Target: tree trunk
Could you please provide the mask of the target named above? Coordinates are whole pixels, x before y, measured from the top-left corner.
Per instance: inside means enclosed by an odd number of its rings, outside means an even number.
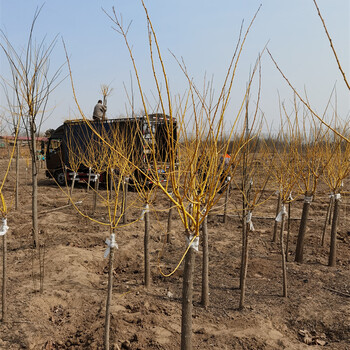
[[[307,222],[309,214],[309,210],[311,202],[309,199],[310,196],[306,193],[303,205],[301,221],[300,223],[296,249],[295,261],[299,263],[303,263],[303,250],[307,225]]]
[[[324,225],[321,240],[321,246],[324,246],[325,237],[328,221],[331,216],[331,208],[333,200],[333,197],[331,196],[327,209],[327,211]]]
[[[281,224],[280,231],[280,235],[281,255],[282,263],[283,283],[283,291],[282,295],[283,297],[287,297],[287,280],[286,261],[285,255],[284,238],[283,234],[285,223],[285,213],[282,213]]]
[[[223,223],[226,223],[227,221],[227,209],[229,197],[230,189],[230,184],[228,184],[226,188],[225,198],[224,211],[223,219]]]
[[[331,196],[330,203],[330,211],[328,220],[328,224],[331,225],[332,221],[332,212],[335,210],[333,209],[334,203],[334,196],[335,195]]]
[[[37,182],[38,176],[38,171],[36,151],[36,143],[35,128],[35,124],[33,118],[31,118],[30,123],[31,148],[32,168],[32,221],[33,241],[34,247],[39,248],[38,225],[38,208],[37,204],[38,190]]]
[[[18,210],[19,196],[19,170],[20,152],[20,145],[18,141],[17,140],[16,147],[16,171],[15,190],[15,210]]]
[[[6,300],[7,286],[7,238],[7,234],[2,235],[3,251],[3,256],[2,281],[2,322],[6,322],[7,320],[7,304]]]
[[[288,205],[288,210],[287,227],[287,231],[286,246],[285,253],[287,263],[288,261],[288,255],[289,247],[290,233],[291,215],[291,202],[289,202]]]
[[[337,246],[336,242],[337,236],[337,227],[340,208],[340,195],[335,195],[334,201],[333,204],[333,214],[331,230],[331,236],[330,249],[328,266],[332,267],[336,266],[336,260]]]
[[[240,284],[239,288],[242,289],[244,280],[244,270],[246,265],[246,261],[245,260],[247,257],[247,245],[246,247],[247,241],[247,224],[246,226],[247,209],[245,203],[243,207],[242,226],[242,238],[241,257],[240,276]]]
[[[145,280],[145,287],[148,288],[150,287],[151,283],[150,261],[149,252],[149,245],[150,225],[149,210],[146,209],[144,215],[145,228],[144,237],[144,256]]]
[[[192,350],[192,312],[193,304],[192,306],[193,292],[193,280],[194,258],[194,249],[190,248],[187,253],[185,258],[185,262],[183,279],[182,302],[182,309],[181,332],[181,350]]]
[[[247,222],[246,224],[246,219],[247,211],[245,210],[246,214],[243,218],[242,233],[242,251],[241,264],[240,285],[240,298],[239,309],[241,309],[242,310],[245,306],[246,280],[248,263],[248,236],[249,228]]]
[[[278,223],[275,219],[274,226],[273,237],[272,241],[276,243],[277,241],[277,237]],[[276,218],[280,211],[281,201],[281,195],[279,190],[278,195],[276,210]]]
[[[209,304],[209,258],[208,239],[207,220],[207,216],[205,216],[202,226],[203,241],[202,242],[203,251],[202,264],[202,287],[201,304],[206,310]]]
[[[112,299],[113,283],[113,269],[114,271],[113,264],[114,259],[115,243],[115,236],[113,232],[111,235],[111,242],[109,258],[108,282],[107,291],[106,309],[105,320],[105,324],[104,345],[104,349],[106,350],[110,350],[109,342],[110,332],[110,311]]]

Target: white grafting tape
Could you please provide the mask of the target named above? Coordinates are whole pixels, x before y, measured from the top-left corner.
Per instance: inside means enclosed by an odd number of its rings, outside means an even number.
[[[199,236],[196,236],[195,239],[193,234],[191,234],[188,238],[186,235],[186,239],[187,245],[190,245],[193,238],[194,238],[193,242],[192,243],[191,248],[198,252],[199,248]]]
[[[9,228],[7,225],[7,218],[2,218],[2,222],[0,228],[0,236],[2,236],[6,234]]]
[[[141,213],[140,220],[144,220],[144,217],[145,213],[149,212],[149,206],[150,205],[146,204],[144,209],[143,209]]]
[[[115,240],[115,234],[112,233],[110,239],[108,237],[105,241],[108,247],[106,249],[104,253],[104,258],[108,257],[111,248],[115,248],[118,249],[118,245]]]
[[[305,196],[304,198],[304,202],[307,203],[311,204],[310,203],[312,202],[313,198],[313,196]]]
[[[255,231],[255,230],[252,220],[252,211],[249,210],[246,217],[246,223],[249,224],[249,230],[251,231]]]
[[[281,210],[278,214],[275,220],[275,221],[280,222],[282,221],[282,217],[283,215],[287,216],[287,213],[285,205],[283,204],[281,208]]]

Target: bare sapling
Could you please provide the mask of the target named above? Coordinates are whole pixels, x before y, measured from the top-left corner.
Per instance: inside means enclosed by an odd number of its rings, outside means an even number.
[[[239,309],[244,309],[245,305],[245,300],[247,281],[247,277],[249,254],[249,238],[250,232],[256,231],[253,224],[253,213],[256,208],[266,202],[269,198],[264,195],[266,187],[271,177],[271,162],[273,158],[268,156],[270,152],[267,147],[261,147],[259,140],[259,130],[255,130],[254,122],[255,124],[256,115],[254,115],[250,130],[246,132],[245,139],[250,138],[249,146],[243,151],[243,155],[241,160],[242,166],[242,188],[241,192],[242,196],[242,242],[241,257],[240,280],[240,294]]]
[[[103,104],[106,108],[107,106],[107,97],[111,94],[113,89],[111,89],[109,85],[105,84],[102,84],[101,86],[101,90],[103,97]],[[106,110],[103,111],[102,121],[105,121],[106,119]]]
[[[304,246],[310,207],[317,188],[318,180],[323,171],[323,164],[322,159],[323,145],[325,130],[320,122],[307,118],[304,112],[302,126],[299,125],[299,118],[297,105],[294,101],[295,120],[293,129],[294,151],[294,162],[296,170],[300,177],[298,182],[299,192],[304,195],[304,199],[295,253],[295,261],[299,263],[303,263],[304,251]]]
[[[12,81],[18,109],[30,141],[29,145],[32,164],[32,222],[33,246],[39,248],[38,207],[38,187],[37,183],[38,175],[37,142],[36,137],[39,132],[42,121],[44,117],[50,94],[57,85],[57,81],[61,71],[61,67],[56,70],[50,78],[50,58],[56,43],[56,37],[47,45],[45,43],[45,38],[37,44],[34,38],[34,28],[42,7],[34,13],[34,15],[25,49],[25,55],[15,49],[3,31],[1,32],[4,43],[0,43],[2,49],[6,56],[11,69]]]
[[[152,279],[151,272],[150,250],[149,246],[151,221],[150,210],[150,205],[155,201],[156,197],[156,187],[148,183],[148,180],[142,176],[140,176],[139,172],[135,172],[131,178],[134,186],[137,191],[139,196],[141,200],[142,205],[144,206],[141,215],[141,219],[144,220],[144,284],[146,288],[150,288]],[[147,167],[151,167],[151,164],[148,164]]]
[[[287,297],[287,275],[286,256],[284,240],[284,232],[287,213],[286,205],[294,200],[290,195],[291,191],[299,180],[300,175],[296,170],[294,162],[294,158],[297,146],[298,145],[293,138],[293,125],[287,117],[287,123],[281,127],[281,136],[284,140],[283,144],[283,149],[275,153],[272,165],[272,172],[277,183],[280,189],[279,193],[281,200],[281,205],[280,210],[275,219],[276,222],[280,223],[279,239],[282,264],[282,296]]]
[[[337,235],[339,216],[341,204],[341,196],[343,180],[350,174],[350,162],[349,158],[350,150],[350,144],[339,137],[328,137],[325,142],[323,160],[325,169],[323,175],[323,179],[330,189],[333,205],[332,222],[331,227],[328,266],[332,267],[336,266],[337,258]],[[343,135],[347,135],[348,126],[347,124],[339,126],[340,122],[336,127]]]

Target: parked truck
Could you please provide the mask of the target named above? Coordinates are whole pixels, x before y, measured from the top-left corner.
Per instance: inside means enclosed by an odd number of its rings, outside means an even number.
[[[163,114],[152,114],[147,116],[113,119],[102,121],[92,121],[88,123],[84,120],[67,121],[53,132],[48,141],[46,153],[46,176],[55,180],[61,186],[72,181],[75,175],[75,181],[86,182],[93,180],[98,174],[100,183],[107,183],[107,168],[113,167],[117,175],[119,163],[124,166],[126,162],[132,165],[131,181],[146,180],[144,174],[151,169],[157,171],[160,175],[165,174],[169,164],[169,148],[175,149],[177,139],[177,128],[176,121]],[[163,176],[163,182],[167,179]]]

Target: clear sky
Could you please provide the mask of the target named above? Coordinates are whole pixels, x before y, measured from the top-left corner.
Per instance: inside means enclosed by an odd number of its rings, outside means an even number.
[[[261,9],[250,33],[238,68],[237,77],[227,118],[230,122],[242,98],[250,70],[266,44],[281,68],[298,90],[302,93],[306,90],[312,106],[322,114],[335,83],[337,87],[337,113],[342,118],[349,118],[350,94],[346,88],[337,66],[312,0],[216,0],[146,0],[146,4],[161,47],[173,96],[184,93],[188,87],[186,81],[170,51],[179,59],[184,58],[189,73],[199,87],[203,86],[204,75],[213,79],[214,91],[219,92],[237,41],[241,22],[247,26],[261,3]],[[125,24],[131,23],[129,35],[144,90],[152,107],[156,105],[154,97],[155,88],[150,67],[146,19],[140,0],[68,0],[47,0],[37,21],[34,34],[38,41],[45,37],[48,43],[58,34],[59,39],[51,57],[51,69],[53,73],[65,60],[61,36],[65,41],[69,54],[76,90],[80,104],[87,116],[91,116],[94,105],[101,96],[100,89],[101,84],[108,84],[114,89],[108,100],[108,117],[113,118],[130,112],[124,86],[130,91],[131,61],[121,36],[112,29],[112,23],[103,10],[111,14],[113,5],[117,13],[122,15]],[[350,0],[317,0],[348,78],[350,81]],[[44,2],[33,0],[0,0],[0,26],[15,48],[20,51],[25,45],[35,10]],[[262,59],[262,86],[260,108],[270,125],[277,131],[279,124],[279,98],[292,108],[292,92],[265,53]],[[78,116],[68,78],[50,95],[50,115],[41,129],[56,128],[66,119]],[[2,52],[0,58],[0,75],[8,76],[8,64]],[[136,111],[142,110],[133,77]],[[7,105],[4,96],[0,92],[0,106]],[[65,66],[62,76],[68,72]],[[252,103],[257,99],[253,94]]]

